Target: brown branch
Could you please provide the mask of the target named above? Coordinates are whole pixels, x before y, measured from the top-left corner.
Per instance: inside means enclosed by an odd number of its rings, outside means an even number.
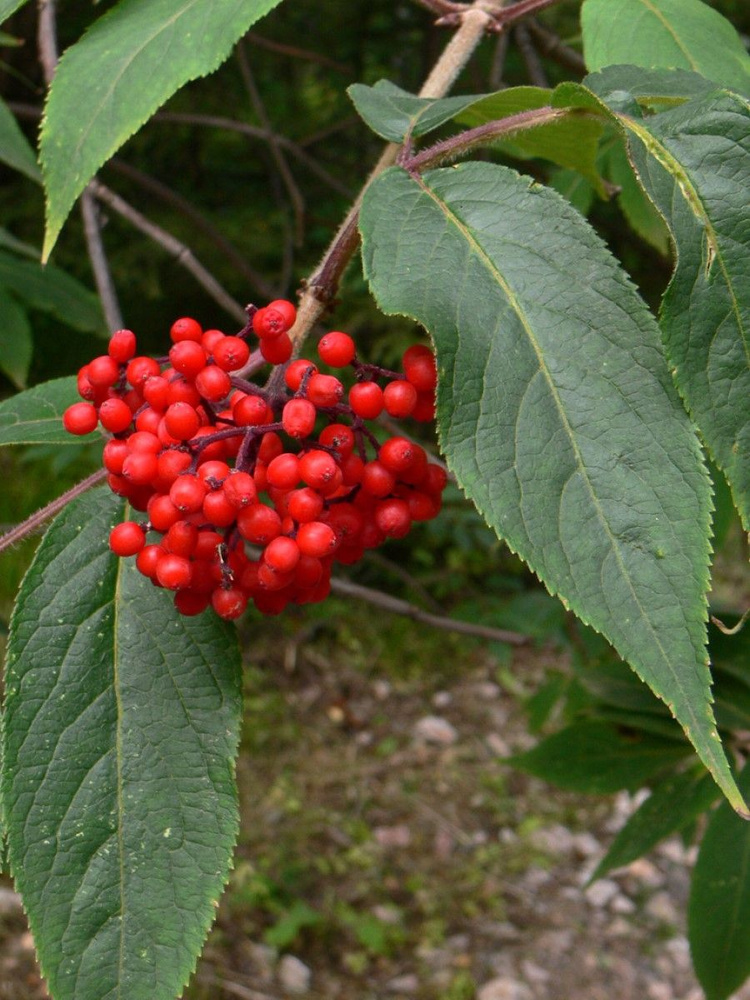
[[[356,584],[340,578],[331,578],[331,591],[347,597],[364,600],[374,606],[411,619],[420,623],[444,630],[517,646],[525,645],[531,642],[531,637],[519,633],[476,624],[430,613],[408,602],[371,588]]]
[[[350,68],[322,54],[298,47],[278,42],[256,34],[250,31],[245,37],[254,45],[283,55],[287,55],[293,58],[318,63],[344,75],[348,76],[352,75]]]
[[[56,515],[70,502],[94,486],[104,481],[107,475],[107,469],[100,469],[89,476],[36,512],[22,522],[0,537],[0,553],[19,542],[39,531],[47,521]]]
[[[247,319],[245,310],[223,287],[216,279],[197,259],[188,247],[171,234],[149,220],[126,201],[99,181],[93,181],[90,186],[95,197],[109,206],[124,219],[159,245],[174,257],[179,264],[192,274],[195,279],[204,289],[223,309],[244,326]]]
[[[530,82],[535,86],[546,89],[550,86],[540,58],[527,26],[519,23],[514,30],[515,41],[523,59]]]
[[[171,205],[192,222],[195,227],[203,232],[226,257],[237,271],[242,274],[264,299],[271,300],[278,297],[279,292],[254,269],[249,264],[245,258],[223,235],[204,214],[197,209],[190,201],[159,180],[118,158],[114,158],[107,162],[107,167],[111,168],[159,198],[164,202]]]
[[[551,58],[572,71],[582,75],[587,71],[585,61],[579,52],[564,43],[559,36],[538,24],[534,19],[530,19],[527,24],[528,29],[535,41],[537,49],[542,56]]]

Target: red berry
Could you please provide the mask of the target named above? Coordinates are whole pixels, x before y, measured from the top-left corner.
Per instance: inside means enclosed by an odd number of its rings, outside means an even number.
[[[145,534],[140,525],[131,521],[126,521],[115,526],[110,532],[109,541],[111,550],[117,555],[123,557],[135,555],[143,549],[145,544]]]
[[[181,556],[190,557],[194,552],[197,541],[198,530],[195,525],[185,520],[179,520],[170,526],[162,542],[164,550]]]
[[[338,540],[334,531],[329,525],[319,521],[312,521],[300,525],[296,539],[300,552],[304,555],[320,558],[332,553],[337,546]]]
[[[282,536],[278,536],[269,543],[265,549],[263,555],[264,561],[274,570],[281,573],[287,573],[294,569],[299,561],[301,555],[299,547],[293,539]]]
[[[240,512],[237,518],[238,529],[243,537],[254,544],[265,545],[281,533],[281,519],[276,511],[264,504],[257,503]]]
[[[125,459],[123,463],[122,474],[127,480],[136,485],[145,485],[152,482],[158,474],[158,461],[156,455],[150,452],[131,452]]]
[[[362,487],[365,492],[374,497],[383,498],[391,494],[396,484],[395,474],[381,462],[377,460],[373,460],[364,465],[362,477]]]
[[[156,568],[156,578],[161,586],[167,589],[176,590],[187,588],[191,582],[192,570],[189,560],[185,557],[165,552],[159,559]]]
[[[328,407],[335,406],[343,396],[344,389],[341,381],[333,376],[322,374],[315,374],[310,377],[307,387],[306,396],[316,407]]]
[[[116,360],[108,355],[104,355],[93,359],[87,366],[87,376],[89,381],[95,388],[100,387],[110,387],[115,385],[119,378],[120,373],[120,369]]]
[[[190,379],[194,379],[206,366],[207,356],[205,349],[199,343],[192,340],[185,340],[174,344],[169,353],[169,361],[175,370]]]
[[[256,426],[270,422],[268,405],[260,396],[254,395],[241,396],[232,406],[233,417],[238,426]]]
[[[386,385],[383,393],[385,409],[390,416],[397,418],[408,417],[413,411],[417,403],[418,395],[416,388],[407,380],[395,380]]]
[[[299,469],[300,477],[310,486],[317,489],[326,485],[334,478],[338,467],[334,458],[326,452],[318,449],[314,449],[304,454],[299,461]]]
[[[258,454],[258,458],[260,462],[267,464],[275,457],[284,451],[284,445],[278,434],[274,432],[266,432],[263,436]]]
[[[203,500],[202,511],[207,522],[216,527],[228,527],[237,519],[237,507],[230,502],[222,488],[208,493]]]
[[[437,382],[437,372],[435,359],[430,350],[422,345],[415,345],[406,351],[403,357],[403,369],[408,380],[418,391],[423,392],[434,390]]]
[[[161,443],[157,435],[146,431],[136,431],[129,436],[127,440],[128,448],[130,452],[148,452],[154,454],[158,454],[161,449]]]
[[[158,457],[158,468],[157,475],[159,480],[168,488],[178,477],[182,473],[187,470],[191,463],[191,456],[186,452],[169,449],[160,453]]]
[[[174,603],[176,608],[182,615],[189,616],[194,616],[203,612],[208,606],[210,602],[210,598],[208,594],[198,593],[192,590],[179,590],[174,597]]]
[[[242,509],[255,502],[257,498],[257,489],[252,476],[245,472],[234,470],[224,483],[223,490],[227,499],[232,506],[238,510]]]
[[[282,413],[282,422],[284,429],[289,436],[298,439],[308,437],[313,431],[317,414],[315,406],[309,399],[292,399],[285,404]]]
[[[375,522],[380,531],[393,538],[402,538],[409,532],[412,520],[407,501],[396,498],[389,498],[378,503],[375,509]]]
[[[272,364],[282,364],[290,359],[293,351],[293,345],[291,340],[283,331],[280,335],[271,339],[265,339],[261,341],[260,348],[261,353],[265,360]]]
[[[351,454],[353,450],[355,442],[355,437],[351,428],[343,424],[334,423],[329,425],[320,433],[319,438],[320,444],[332,448],[340,454],[342,458]]]
[[[292,303],[282,300],[276,300],[258,311],[253,316],[253,330],[260,339],[272,339],[288,331],[293,325],[296,318],[296,310]]]
[[[127,444],[124,440],[112,439],[105,444],[102,457],[104,467],[110,472],[120,475],[122,472],[122,466],[125,459],[129,453],[129,449]]]
[[[203,335],[203,331],[200,325],[193,319],[187,317],[176,320],[173,324],[170,330],[170,338],[175,343],[186,341],[191,341],[200,342]]]
[[[282,490],[292,490],[298,484],[300,477],[300,463],[296,455],[288,453],[284,453],[275,457],[269,464],[267,470],[267,481],[269,485]]]
[[[231,383],[229,375],[220,367],[214,365],[205,367],[195,376],[195,386],[201,396],[210,401],[217,402],[227,397],[231,390]]]
[[[66,409],[63,415],[63,423],[66,430],[70,433],[76,435],[83,435],[91,432],[95,430],[98,424],[98,418],[96,410],[91,404],[83,402],[73,404]]]
[[[232,587],[227,589],[218,589],[212,594],[211,601],[213,607],[217,614],[221,617],[228,620],[232,620],[240,616],[244,611],[247,605],[248,597],[246,593],[238,588]]]
[[[309,371],[312,375],[318,372],[317,366],[307,359],[301,358],[290,363],[285,372],[284,376],[286,384],[291,391],[296,392],[300,389],[301,384],[304,377]]]
[[[417,447],[414,443],[403,437],[394,437],[387,440],[380,448],[378,456],[380,462],[393,472],[398,474],[410,468],[415,460],[415,456]]]
[[[163,552],[161,546],[154,544],[150,544],[141,549],[137,556],[136,563],[137,569],[145,576],[151,579],[155,579],[157,563]]]
[[[221,340],[217,341],[212,348],[213,357],[217,366],[226,371],[235,371],[243,367],[249,359],[250,350],[246,342],[238,337],[230,336],[222,336]],[[205,345],[205,334],[204,336],[204,347]]]
[[[151,377],[160,375],[161,371],[161,367],[155,359],[144,356],[139,356],[132,359],[128,364],[126,370],[126,377],[131,386],[138,388],[144,385],[145,381]]]
[[[175,402],[167,408],[164,418],[165,428],[171,436],[178,440],[191,440],[196,434],[200,426],[200,419],[195,409],[186,402]]]
[[[176,479],[170,488],[169,493],[170,500],[179,510],[190,513],[200,510],[207,492],[207,487],[197,476],[189,474],[183,474]]]
[[[103,427],[107,430],[113,433],[118,433],[123,431],[130,426],[133,416],[132,412],[125,402],[118,398],[114,397],[104,401],[99,409],[99,419]]]
[[[292,491],[288,496],[287,505],[289,514],[296,522],[301,523],[317,520],[324,509],[324,499],[319,493],[308,487]]]
[[[349,392],[349,403],[355,414],[365,419],[375,419],[382,411],[384,405],[383,392],[376,383],[371,381],[354,384]]]
[[[156,495],[148,502],[147,511],[150,523],[155,530],[161,532],[166,532],[172,524],[181,519],[182,515],[178,509],[172,502],[168,495]]]
[[[108,353],[117,363],[126,363],[134,357],[136,348],[136,339],[135,335],[131,330],[123,329],[113,333],[110,339],[108,347]]]
[[[353,339],[347,334],[336,330],[325,335],[318,344],[318,352],[322,361],[332,367],[344,367],[350,364],[356,355],[356,349]]]

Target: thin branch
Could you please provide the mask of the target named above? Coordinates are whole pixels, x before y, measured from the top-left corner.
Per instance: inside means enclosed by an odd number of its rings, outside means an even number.
[[[496,23],[500,26],[505,26],[534,14],[560,1],[558,0],[522,0],[520,2],[504,8],[495,17]]]
[[[174,207],[204,233],[256,290],[265,299],[271,300],[277,297],[277,290],[251,267],[245,258],[223,235],[204,214],[197,209],[190,201],[159,180],[118,158],[114,158],[108,161],[107,167],[111,168]]]
[[[98,293],[101,300],[106,322],[110,331],[123,329],[124,323],[117,295],[109,268],[102,240],[98,209],[91,190],[88,186],[81,195],[81,209],[88,252]]]
[[[47,521],[56,515],[70,502],[94,486],[104,481],[107,475],[107,469],[100,469],[89,476],[36,512],[28,518],[0,537],[0,553],[17,543],[39,531]]]
[[[524,24],[520,24],[515,27],[514,34],[517,46],[522,56],[530,82],[535,86],[548,89],[549,83],[540,58],[527,26]]]
[[[295,222],[294,226],[295,244],[301,246],[304,236],[304,222],[306,211],[305,201],[288,165],[277,136],[271,128],[271,123],[254,78],[244,45],[240,42],[236,49],[241,75],[250,100],[264,130],[269,134],[268,145],[274,162],[292,203]]]
[[[149,220],[118,195],[99,181],[93,181],[90,186],[95,197],[106,204],[137,229],[149,237],[174,257],[179,265],[188,270],[209,295],[228,313],[244,326],[247,318],[245,310],[195,257],[188,247],[171,234]]]
[[[278,42],[251,32],[245,36],[253,45],[297,59],[315,62],[328,67],[346,76],[351,76],[351,69],[345,65],[334,60],[322,54],[298,47]]]
[[[502,84],[502,79],[508,47],[508,36],[507,32],[503,32],[498,36],[489,73],[488,80],[489,86],[491,90],[496,90],[500,88]]]
[[[304,149],[328,138],[339,132],[355,126],[361,125],[362,119],[357,115],[351,115],[341,120],[323,127],[308,135],[297,140],[298,145]]]
[[[542,26],[534,19],[530,19],[527,24],[528,29],[535,41],[538,50],[541,55],[551,58],[572,71],[582,75],[586,73],[586,64],[581,54],[563,42],[558,35]]]
[[[237,120],[220,116],[175,112],[159,112],[154,116],[153,121],[190,124],[220,128],[241,133],[268,143],[273,136],[281,147],[287,150],[293,155],[324,183],[343,196],[348,198],[352,197],[352,190],[334,177],[303,149],[297,144],[282,135],[277,135],[266,130]]]
[[[532,642],[530,637],[519,633],[476,624],[430,613],[408,602],[371,588],[356,584],[340,578],[331,578],[331,590],[344,596],[362,600],[382,609],[439,629],[518,646]]]

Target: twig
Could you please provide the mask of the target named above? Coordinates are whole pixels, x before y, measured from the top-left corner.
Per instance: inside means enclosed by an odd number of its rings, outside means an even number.
[[[586,64],[581,54],[563,42],[557,34],[541,26],[535,19],[530,19],[527,23],[527,27],[534,39],[538,50],[541,55],[551,58],[567,68],[581,75],[586,74]]]
[[[504,32],[498,36],[489,73],[488,80],[489,86],[491,90],[496,90],[500,88],[502,84],[502,78],[508,46],[508,34]]]
[[[359,242],[357,226],[359,211],[364,193],[371,181],[395,162],[400,146],[392,143],[385,147],[383,152],[330,244],[316,270],[308,281],[300,301],[295,325],[290,332],[290,336],[297,349],[334,297],[341,278]],[[464,11],[461,26],[449,43],[422,87],[419,97],[442,98],[450,89],[481,40],[485,31],[492,21],[492,17],[477,0],[476,4]]]
[[[0,553],[29,536],[40,530],[46,522],[60,512],[66,505],[89,489],[103,481],[107,475],[107,469],[100,469],[89,476],[36,512],[2,536],[0,536]]]
[[[525,24],[518,24],[514,31],[515,40],[524,62],[529,79],[534,86],[545,88],[549,88],[549,82],[528,28]]]
[[[173,256],[179,264],[189,271],[211,297],[236,320],[244,325],[247,318],[245,310],[195,257],[188,247],[171,234],[149,220],[118,195],[99,181],[93,181],[90,186],[95,197],[107,204],[122,217],[141,232],[148,236]]]
[[[284,136],[270,133],[265,129],[222,116],[176,112],[159,112],[154,116],[153,121],[191,124],[202,126],[216,127],[239,132],[253,138],[266,142],[273,136],[281,147],[287,150],[304,164],[308,170],[338,193],[348,198],[352,196],[352,190],[334,177],[301,147]]]
[[[371,550],[366,553],[366,561],[374,563],[403,582],[421,598],[424,603],[428,605],[432,612],[439,615],[443,615],[444,611],[440,605],[427,590],[424,585],[405,569],[397,563],[375,550]]]
[[[174,206],[183,215],[191,220],[195,227],[203,232],[258,292],[265,299],[271,300],[278,297],[277,290],[249,265],[245,258],[199,210],[187,199],[159,180],[116,157],[108,161],[107,166],[128,178],[146,190],[151,192],[165,202]]]
[[[255,112],[262,126],[269,136],[268,145],[271,155],[291,201],[294,215],[294,237],[296,246],[302,245],[304,234],[304,222],[306,210],[304,199],[287,163],[277,136],[272,130],[270,120],[255,82],[244,45],[241,40],[236,49],[241,75]]]
[[[340,578],[331,578],[331,591],[345,596],[363,600],[375,606],[421,623],[440,629],[505,643],[516,646],[524,645],[531,642],[531,638],[519,633],[476,624],[430,613],[408,602],[377,590],[347,581]]]
[[[97,207],[90,186],[84,190],[81,199],[81,209],[88,252],[92,267],[96,286],[102,305],[107,325],[111,332],[123,328],[124,323],[117,295],[109,268],[103,244]]]
[[[334,60],[322,54],[298,47],[278,42],[251,32],[245,36],[253,45],[294,58],[319,63],[347,76],[351,76],[351,69],[345,65]]]
[[[339,121],[323,127],[308,135],[297,140],[297,144],[302,148],[306,148],[326,139],[335,134],[351,127],[361,125],[362,119],[357,115],[351,115]]]
[[[750,617],[750,608],[748,608],[734,626],[729,627],[717,617],[711,614],[710,618],[711,622],[724,634],[730,636],[738,634],[742,629]]]

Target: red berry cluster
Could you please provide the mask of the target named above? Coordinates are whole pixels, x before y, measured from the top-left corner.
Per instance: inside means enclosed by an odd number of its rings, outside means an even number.
[[[395,436],[381,443],[365,423],[382,413],[428,421],[434,417],[435,361],[428,347],[414,345],[404,353],[402,374],[359,362],[352,338],[338,330],[324,335],[318,346],[319,359],[330,368],[353,367],[355,381],[347,393],[342,382],[304,358],[290,362],[295,307],[281,299],[259,310],[249,308],[250,322],[236,337],[203,328],[193,319],[181,318],[172,325],[169,357],[160,359],[136,355],[136,337],[129,329],[113,333],[107,354],[94,359],[78,372],[78,389],[84,400],[67,408],[63,424],[72,434],[86,434],[100,425],[112,435],[104,447],[103,460],[111,489],[148,517],[146,522],[125,521],[111,530],[110,547],[119,556],[135,556],[138,569],[156,585],[174,591],[177,610],[191,616],[211,605],[224,619],[238,618],[250,600],[264,613],[278,614],[290,603],[320,602],[329,594],[332,562],[355,563],[366,550],[407,534],[413,522],[431,519],[439,512],[446,476],[442,467],[428,461],[425,451],[407,437]],[[278,366],[264,389],[244,379],[242,369],[255,366],[247,340],[252,330],[259,338],[262,358]]]

